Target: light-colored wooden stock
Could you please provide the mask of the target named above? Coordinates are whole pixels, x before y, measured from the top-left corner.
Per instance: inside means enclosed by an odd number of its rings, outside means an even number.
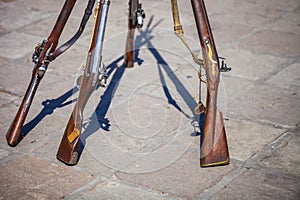
[[[229,154],[224,123],[221,112],[217,108],[217,100],[218,88],[220,73],[219,60],[213,37],[209,23],[208,18],[203,0],[191,0],[192,5],[200,42],[202,49],[203,58],[205,66],[207,79],[207,89],[206,112],[204,126],[204,132],[202,133],[201,140],[200,167],[215,166],[229,164]]]

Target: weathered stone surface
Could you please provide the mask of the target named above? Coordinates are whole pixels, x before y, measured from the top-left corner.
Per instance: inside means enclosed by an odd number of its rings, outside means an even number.
[[[103,164],[113,169],[131,173],[142,173],[154,171],[164,168],[177,160],[190,148],[194,145],[196,138],[192,135],[194,130],[190,123],[187,123],[182,127],[177,130],[170,132],[165,131],[150,138],[139,138],[131,136],[130,133],[125,133],[114,126],[110,126],[110,131],[102,133],[99,131],[93,133],[87,140],[87,149],[94,157],[96,159]],[[193,149],[199,150],[199,144],[197,147]],[[198,163],[198,159],[194,161]],[[88,128],[91,129],[91,124]],[[87,129],[84,131],[91,131]]]
[[[146,13],[144,28],[135,31],[136,63],[133,69],[123,69],[124,54],[128,25],[128,1],[120,0],[111,1],[104,40],[102,57],[109,75],[107,88],[100,88],[92,94],[84,110],[83,132],[81,138],[85,146],[78,164],[73,167],[67,167],[56,159],[56,152],[66,125],[76,101],[78,91],[74,90],[77,78],[83,72],[80,68],[84,65],[93,30],[94,16],[91,17],[82,36],[68,51],[51,63],[39,87],[24,126],[30,131],[16,148],[8,147],[5,136],[29,83],[32,70],[31,54],[35,46],[50,34],[64,0],[0,0],[0,134],[2,139],[0,143],[0,199],[58,199],[64,196],[68,199],[215,199],[299,199],[299,133],[294,129],[299,123],[299,37],[299,0],[267,0],[225,0],[205,1],[210,23],[219,55],[225,58],[232,71],[221,75],[218,96],[218,106],[224,116],[231,161],[229,167],[199,168],[199,149],[200,145],[199,128],[192,126],[197,117],[192,113],[198,99],[198,68],[188,51],[173,32],[173,24],[170,0],[140,0]],[[199,39],[190,2],[178,1],[181,21],[189,44],[201,56]],[[87,2],[78,0],[59,41],[59,45],[70,39],[77,30]],[[202,83],[202,102],[206,101],[206,88]]]
[[[29,35],[24,33],[13,32],[8,34],[4,35],[0,41],[0,52],[1,56],[12,59],[16,59],[20,58],[24,56],[28,53],[33,52],[34,47],[36,46],[38,41],[41,41],[41,38],[36,36]],[[16,45],[15,40],[18,40],[17,44]]]
[[[280,170],[283,173],[289,174],[293,174],[296,176],[300,177],[300,170],[299,166],[300,160],[299,156],[295,156],[295,152],[299,152],[300,137],[299,130],[295,133],[289,133],[291,136],[281,144],[281,146],[275,150],[272,154],[261,159],[258,161],[257,165],[265,167],[272,169]]]
[[[47,14],[49,15],[47,17],[42,19],[23,28],[22,27],[22,32],[32,35],[36,35],[42,38],[38,41],[36,41],[36,44],[42,42],[42,39],[47,39],[53,29],[55,24],[54,23],[57,19],[58,15],[55,13],[51,14]],[[76,10],[74,10],[70,16],[61,35],[59,39],[59,45],[63,45],[62,44],[67,41],[76,33],[79,28],[80,24],[81,16],[74,16],[76,12]],[[77,42],[81,41],[83,37],[91,37],[91,35],[93,24],[93,20],[91,16],[91,20],[87,23],[85,31],[83,32],[81,37],[79,38]],[[81,53],[86,53],[88,49],[89,40],[84,43],[84,44],[86,46],[86,50]],[[77,15],[81,14],[81,11],[83,16],[83,11],[79,10],[78,9],[77,14]],[[82,41],[81,44],[83,45]],[[84,9],[83,7],[82,10]]]
[[[294,34],[287,32],[268,30],[263,30],[255,33],[250,36],[242,41],[240,45],[241,48],[244,49],[250,50],[258,54],[267,54],[276,56],[280,56],[297,57],[300,55],[300,43],[299,34]]]
[[[33,10],[38,11],[42,11],[43,13],[56,12],[62,7],[63,3],[63,1],[59,0],[54,0],[51,2],[50,2],[46,0],[41,0],[37,2],[38,1],[33,0],[29,0],[25,3],[24,1],[12,0],[5,0],[8,1],[13,1],[12,3],[8,4],[8,6],[15,7],[19,7]]]
[[[42,12],[37,12],[39,11],[30,8],[20,7],[16,7],[9,3],[10,4],[0,4],[0,7],[2,11],[0,15],[1,17],[0,25],[7,30],[15,30],[24,26],[28,25],[41,19],[47,17],[47,15],[43,15]],[[23,41],[19,39],[21,38],[16,37],[15,39],[19,42]]]
[[[293,34],[300,34],[299,18],[300,14],[300,9],[296,7],[291,7],[295,10],[287,15],[279,19],[273,23],[270,27],[272,30],[279,31],[284,31]]]
[[[254,82],[247,80],[235,77],[227,76],[223,75],[225,76],[221,76],[219,85],[218,94],[218,104],[217,102],[218,107],[223,113],[223,117],[226,118],[228,114],[229,110],[228,109],[228,105],[234,100],[240,96],[244,94],[247,94],[248,90],[253,86]],[[202,90],[205,94],[202,101],[206,102],[205,96],[206,96],[206,88]],[[239,84],[236,83],[238,82]]]
[[[228,108],[229,112],[236,115],[240,115],[244,117],[258,121],[271,123],[275,125],[284,127],[295,128],[298,123],[300,118],[299,103],[300,99],[298,93],[296,93],[292,90],[283,89],[269,86],[265,85],[257,85],[257,86],[249,90],[248,89],[248,93],[241,96],[229,104]],[[274,111],[276,112],[274,115]]]
[[[300,180],[299,176],[294,176],[273,172],[269,170],[250,169],[235,179],[228,185],[222,189],[215,195],[211,199],[215,200],[220,199],[220,200],[239,199],[243,199],[247,200],[258,199],[266,200],[277,199],[281,200],[288,199],[299,199],[299,194]]]
[[[88,146],[85,146],[79,161],[75,168],[77,168],[76,169],[89,174],[93,176],[98,176],[106,178],[112,176],[112,175],[115,171],[97,160],[89,150]],[[90,144],[85,144],[88,145]]]
[[[140,174],[133,174],[120,172],[116,174],[119,179],[135,184],[152,189],[152,190],[159,191],[172,195],[183,198],[195,198],[205,190],[209,188],[221,180],[223,176],[229,173],[237,167],[234,161],[231,165],[222,167],[214,168],[203,168],[205,169],[199,167],[199,152],[195,150],[187,150],[183,156],[170,165],[162,169],[153,172]]]
[[[238,77],[243,79],[255,81],[260,80],[264,80],[272,75],[273,75],[274,71],[278,71],[282,65],[286,65],[287,59],[274,56],[266,55],[262,55],[255,52],[252,52],[247,49],[246,50],[238,48],[232,48],[234,49],[228,48],[230,49],[223,50],[221,55],[226,58],[227,64],[232,67],[232,70],[225,75],[231,76]]]
[[[221,15],[219,18],[221,18],[217,21],[212,21],[212,29],[214,32],[214,37],[217,47],[222,48],[224,45],[234,43],[238,41],[239,39],[248,34],[252,31],[252,27],[246,25],[246,23],[242,24],[237,23],[233,23],[229,21],[224,21],[224,20]],[[222,50],[218,52],[222,53]],[[222,54],[219,55],[222,56]]]
[[[245,161],[255,154],[262,148],[277,138],[281,134],[285,131],[278,129],[272,127],[256,124],[252,122],[237,120],[231,118],[227,121],[225,121],[225,124],[228,142],[230,154],[231,157],[238,160]]]
[[[0,173],[0,192],[1,198],[6,199],[58,199],[63,197],[69,193],[88,183],[88,182],[92,180],[92,177],[86,174],[75,171],[70,168],[62,167],[58,165],[47,162],[43,160],[37,159],[30,156],[23,156],[11,162],[5,166],[1,168]]]
[[[168,133],[175,130],[179,128],[189,120],[185,115],[188,111],[188,115],[191,115],[187,107],[180,98],[176,98],[176,103],[172,102],[174,104],[168,103],[168,102],[163,93],[163,91],[159,91],[159,96],[153,95],[149,96],[146,92],[139,93],[139,91],[135,91],[125,103],[120,105],[113,108],[112,111],[114,117],[113,122],[126,134],[132,137],[137,138],[152,138],[163,133]],[[180,112],[179,109],[183,109]]]
[[[101,199],[106,200],[104,199],[119,200],[134,200],[138,199],[153,200],[161,200],[176,199],[173,197],[171,197],[166,194],[160,193],[158,193],[131,185],[127,184],[124,184],[118,181],[112,180],[106,180],[91,190],[85,193],[81,194],[77,197],[71,199],[78,200],[83,199],[88,200]]]
[[[9,60],[3,57],[0,57],[0,67],[7,65],[9,61],[7,61]],[[1,32],[1,31],[0,30],[0,32]]]
[[[283,69],[279,72],[273,76],[268,80],[267,81],[270,85],[285,89],[292,89],[295,91],[299,91],[300,87],[300,63],[295,63]]]
[[[4,90],[3,91],[0,87],[0,107],[7,106],[5,105],[9,104],[13,102],[16,97],[17,99],[16,95],[10,93]]]
[[[19,96],[23,96],[24,95],[27,88],[27,84],[29,83],[31,76],[32,72],[33,64],[28,61],[29,62],[24,62],[23,65],[16,64],[14,63],[10,63],[0,68],[0,78],[1,76],[0,84],[3,88],[3,90],[5,90],[9,92]]]

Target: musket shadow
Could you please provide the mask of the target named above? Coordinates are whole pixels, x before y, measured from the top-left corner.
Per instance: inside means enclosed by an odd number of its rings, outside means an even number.
[[[201,132],[203,132],[204,124],[204,114],[199,115],[195,114],[192,116],[188,116],[180,107],[172,96],[166,84],[165,79],[162,72],[162,68],[165,71],[176,87],[177,90],[184,100],[189,107],[193,114],[194,110],[197,104],[194,99],[187,90],[182,83],[174,73],[168,64],[150,41],[154,37],[150,35],[153,30],[162,20],[157,23],[150,30],[150,26],[153,20],[153,16],[152,15],[145,31],[140,31],[140,35],[136,35],[135,48],[134,52],[135,54],[135,62],[141,65],[143,62],[143,60],[139,58],[139,50],[143,45],[147,45],[148,49],[153,55],[157,62],[159,73],[160,80],[162,85],[165,96],[169,101],[167,102],[173,106],[186,117],[192,120],[198,122],[197,128],[200,128]],[[111,80],[104,93],[101,97],[101,99],[94,112],[90,118],[92,121],[87,122],[84,130],[80,137],[82,142],[79,153],[81,154],[85,146],[87,138],[100,129],[107,131],[109,131],[110,126],[109,119],[105,118],[112,101],[114,95],[116,91],[124,73],[126,68],[124,64],[118,68],[118,62],[125,58],[121,56],[111,63],[107,68],[110,68],[108,76],[110,76],[114,72]],[[201,134],[195,131],[190,136],[198,136]]]
[[[70,104],[74,103],[77,99],[75,99],[65,102],[65,101],[78,91],[78,87],[76,85],[75,87],[71,89],[59,97],[55,99],[47,99],[42,102],[43,108],[40,112],[40,113],[35,116],[32,120],[24,125],[21,132],[22,135],[21,140],[33,129],[48,115],[50,115],[54,113],[55,109],[60,108],[61,108]]]
[[[87,138],[97,131],[97,130],[102,129],[108,132],[110,127],[109,120],[105,117],[111,104],[112,100],[117,89],[120,81],[121,80],[126,68],[124,63],[123,65],[118,67],[118,63],[122,60],[124,60],[124,56],[121,56],[111,63],[107,68],[109,68],[108,77],[112,75],[112,77],[108,85],[105,89],[105,91],[101,97],[101,99],[92,115],[89,119],[91,119],[92,120],[82,125],[86,129],[84,130],[80,137],[82,144],[81,143],[81,148],[79,152],[82,153],[83,150],[86,143]]]
[[[125,63],[118,67],[118,63],[123,60],[124,62],[124,56],[121,56],[115,60],[109,65],[107,66],[108,72],[108,77],[112,76],[112,77],[108,85],[105,89],[105,91],[101,97],[101,99],[96,108],[95,111],[89,119],[91,119],[91,121],[89,121],[83,124],[84,130],[80,137],[81,141],[79,152],[79,160],[85,146],[87,138],[100,129],[102,129],[105,131],[109,131],[110,126],[109,121],[110,120],[105,117],[111,104],[114,95],[126,69]],[[143,60],[138,57],[138,54],[135,49],[135,62],[139,65],[143,64]]]
[[[146,44],[149,50],[157,61],[157,64],[160,81],[166,98],[167,98],[169,104],[171,105],[180,112],[186,117],[192,120],[192,126],[195,128],[199,128],[201,132],[195,130],[190,136],[199,136],[203,132],[205,115],[204,113],[200,115],[195,114],[194,109],[196,107],[197,103],[188,91],[180,80],[174,73],[168,64],[162,56],[157,50],[154,46],[151,41],[154,37],[150,35],[154,29],[161,21],[161,20],[153,26],[151,27],[153,20],[153,15],[152,15],[146,28],[144,31],[140,30],[139,29],[140,35],[138,35],[136,40],[139,41],[140,47],[139,45],[138,50],[142,45]],[[177,89],[177,91],[188,106],[194,115],[192,116],[187,115],[180,107],[176,101],[172,96],[169,90],[162,72],[162,68],[164,70]]]
[[[85,131],[82,133],[80,137],[82,142],[81,147],[80,153],[82,153],[82,151],[86,143],[87,138],[101,128],[102,129],[106,131],[109,131],[110,126],[109,121],[109,119],[105,118],[106,115],[110,106],[114,95],[116,91],[124,73],[126,69],[125,63],[118,67],[118,63],[123,60],[124,60],[124,56],[121,56],[115,60],[109,65],[108,64],[107,69],[109,69],[108,73],[108,77],[112,76],[111,80],[109,84],[105,89],[104,93],[101,97],[101,99],[90,119],[97,119],[97,122],[93,121],[89,121],[86,127],[84,123]],[[134,58],[135,58],[134,62],[140,65],[144,62],[143,61],[139,56],[139,49],[135,48],[134,53]],[[137,46],[138,41],[135,41],[135,46]]]

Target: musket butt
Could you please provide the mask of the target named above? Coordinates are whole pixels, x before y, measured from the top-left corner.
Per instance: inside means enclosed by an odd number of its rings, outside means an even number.
[[[10,128],[6,135],[7,142],[9,146],[14,147],[16,147],[19,143],[23,137],[22,136],[21,134],[15,131],[13,133],[11,129]]]
[[[79,154],[77,148],[73,150],[71,146],[67,145],[63,145],[61,144],[58,151],[56,156],[58,160],[59,160],[67,165],[68,165],[72,166],[77,164],[79,159]]]
[[[64,154],[61,155],[58,151],[58,153],[56,157],[58,157],[56,158],[67,165],[72,166],[73,166],[77,164],[79,159],[78,158],[79,155],[78,152],[74,151],[71,156],[67,156]]]
[[[78,163],[79,157],[80,153],[79,155],[81,141],[79,135],[74,139],[73,137],[71,142],[69,141],[70,137],[67,136],[68,128],[67,128],[64,135],[62,139],[56,155],[57,159],[66,164],[67,165],[75,165]],[[72,134],[74,132],[73,130]]]
[[[219,110],[217,110],[216,121],[214,133],[214,137],[205,136],[209,139],[201,138],[203,139],[201,148],[200,165],[202,167],[210,167],[217,166],[226,165],[230,163],[230,158],[229,153],[226,136],[226,133],[223,119],[222,114]],[[214,138],[215,142],[207,141],[213,138]]]
[[[230,159],[229,156],[226,160],[213,162],[206,162],[205,160],[201,159],[200,160],[200,167],[212,167],[217,166],[228,165],[230,163]]]
[[[18,144],[19,143],[8,141],[7,139],[7,144],[11,147],[16,147]]]
[[[126,60],[125,63],[126,68],[133,68],[134,67],[134,63],[135,62],[131,61]]]

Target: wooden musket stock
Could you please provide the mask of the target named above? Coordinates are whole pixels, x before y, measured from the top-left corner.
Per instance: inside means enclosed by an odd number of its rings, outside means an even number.
[[[39,84],[45,73],[50,62],[47,60],[47,56],[53,52],[56,48],[58,43],[59,38],[66,23],[74,6],[76,0],[66,0],[53,29],[47,40],[44,40],[43,44],[39,48],[40,50],[38,59],[35,64],[34,69],[32,73],[32,77],[27,90],[24,96],[18,111],[6,135],[7,141],[10,146],[16,146],[22,138],[22,128],[31,105],[35,94]]]
[[[205,66],[207,78],[207,89],[206,112],[204,126],[204,131],[202,135],[201,142],[201,148],[200,163],[201,167],[213,166],[229,164],[229,153],[227,144],[226,135],[222,114],[217,108],[217,97],[220,74],[219,58],[217,52],[209,23],[208,18],[203,0],[191,0],[197,28],[199,36],[200,42],[202,48],[203,58]]]
[[[98,85],[99,79],[99,69],[101,66],[101,58],[104,35],[107,17],[110,0],[102,0],[98,2],[96,19],[94,27],[93,35],[87,58],[85,70],[82,78],[81,83],[78,99],[71,115],[60,144],[57,154],[57,158],[68,165],[76,165],[80,156],[80,146],[81,144],[80,135],[82,131],[83,115],[83,111],[86,104],[90,96],[95,89]]]

